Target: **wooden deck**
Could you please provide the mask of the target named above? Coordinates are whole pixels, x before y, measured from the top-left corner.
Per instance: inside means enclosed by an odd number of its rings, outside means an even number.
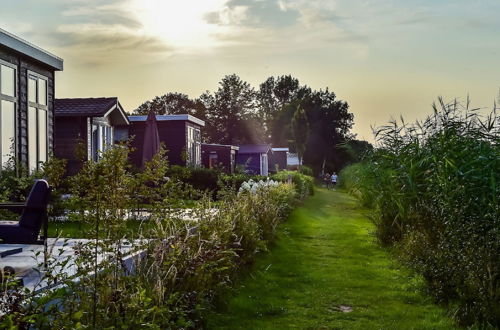
[[[11,244],[0,244],[0,266],[4,273],[13,274],[26,289],[35,294],[43,290],[53,287],[54,285],[49,283],[45,280],[44,259],[44,253],[45,247],[41,245]],[[91,242],[91,240],[85,239],[57,239],[53,238],[48,240],[47,247],[49,264],[55,265],[53,273],[62,272],[69,278],[76,275],[76,267],[74,263],[78,247]],[[124,257],[123,262],[123,266],[127,272],[133,272],[136,260],[144,255],[145,251],[139,251],[129,242],[124,241],[121,246],[121,252]],[[98,253],[98,263],[107,255],[103,253]],[[68,259],[69,261],[64,268],[57,265]],[[88,275],[93,274],[90,271]]]

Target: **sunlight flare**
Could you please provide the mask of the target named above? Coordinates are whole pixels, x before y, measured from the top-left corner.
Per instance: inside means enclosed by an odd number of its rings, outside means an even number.
[[[226,32],[228,28],[216,23],[220,13],[226,9],[227,0],[185,0],[181,1],[165,0],[133,0],[131,8],[143,26],[143,32],[147,34],[160,38],[170,45],[180,48],[201,48],[214,46],[216,43],[216,36]],[[210,20],[212,16],[216,18],[215,22]]]

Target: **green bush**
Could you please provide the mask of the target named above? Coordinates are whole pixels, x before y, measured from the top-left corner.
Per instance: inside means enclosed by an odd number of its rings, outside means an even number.
[[[305,165],[301,165],[299,169],[299,172],[302,174],[312,177],[314,177],[314,176],[312,168],[309,167]]]
[[[219,179],[219,189],[230,189],[234,191],[238,191],[243,183],[243,182],[247,181],[251,179],[255,181],[265,180],[268,178],[260,175],[254,175],[248,174],[238,173],[236,174],[222,174]]]
[[[339,188],[345,189],[359,200],[364,207],[374,207],[374,203],[377,196],[377,187],[373,179],[374,178],[372,164],[369,160],[362,162],[350,165],[341,170],[339,174],[339,180],[338,184]]]
[[[500,326],[500,204],[498,198],[500,194],[500,154],[498,117],[494,111],[486,120],[470,110],[462,111],[457,103],[445,104],[441,100],[441,108],[435,107],[434,115],[414,125],[392,123],[378,131],[380,147],[364,162],[345,169],[340,176],[341,184],[346,186],[366,204],[374,207],[374,220],[377,226],[377,235],[382,243],[396,246],[405,261],[424,275],[430,287],[439,301],[448,302],[457,309],[452,311],[463,324],[472,324]]]
[[[289,178],[294,184],[297,192],[301,199],[304,199],[306,196],[314,194],[314,181],[313,177],[302,174],[296,171],[281,171],[271,176],[271,179],[281,182],[288,182]]]
[[[185,197],[185,184],[176,179],[172,173],[180,177],[189,173],[191,179],[192,171],[175,168],[167,179],[168,168],[160,153],[140,173],[133,173],[127,161],[129,151],[125,146],[105,150],[99,162],[87,161],[81,172],[71,180],[73,208],[81,212],[82,220],[89,223],[89,240],[80,242],[70,277],[60,270],[71,265],[66,261],[59,262],[49,257],[42,279],[58,289],[44,291],[43,295],[30,295],[5,278],[3,283],[12,288],[11,295],[20,299],[0,299],[0,309],[5,317],[0,320],[0,328],[127,328],[201,328],[203,312],[217,295],[227,289],[243,267],[252,262],[256,254],[266,250],[275,237],[277,225],[287,217],[298,199],[294,184],[281,183],[251,192],[236,193],[233,189],[224,192],[216,204],[205,194],[187,216],[177,208],[177,201]],[[149,213],[149,223],[140,235],[141,239],[129,236],[124,220],[125,212],[139,202]],[[129,241],[135,251],[146,251],[145,256],[136,258],[134,271],[130,273],[123,269],[124,260],[119,247]]]
[[[218,181],[219,183],[219,177],[222,173],[216,169],[210,169],[203,167],[186,167],[175,165],[170,167],[167,171],[167,175],[172,178],[180,181],[190,185],[194,188],[202,192],[208,191],[209,192],[217,192],[219,188]]]

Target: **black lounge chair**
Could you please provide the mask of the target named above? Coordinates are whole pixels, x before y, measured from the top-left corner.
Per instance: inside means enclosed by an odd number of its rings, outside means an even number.
[[[27,199],[26,203],[0,203],[0,209],[6,209],[21,214],[19,221],[0,221],[0,244],[43,244],[47,236],[48,217],[47,210],[51,192],[51,188],[46,180],[36,180]],[[44,230],[43,237],[39,241],[39,233],[43,225]]]

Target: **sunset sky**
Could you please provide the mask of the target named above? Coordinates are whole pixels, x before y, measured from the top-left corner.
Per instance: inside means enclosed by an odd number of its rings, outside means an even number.
[[[491,107],[500,87],[500,0],[490,0],[220,0],[1,0],[0,27],[29,41],[63,58],[66,68],[57,75],[57,97],[84,97],[117,96],[126,110],[131,111],[147,99],[169,92],[181,92],[195,98],[206,90],[214,91],[224,75],[235,73],[256,87],[269,76],[291,74],[314,89],[328,88],[350,104],[355,120],[354,132],[362,139],[372,140],[370,125],[384,124],[388,119],[402,115],[409,120],[423,117],[431,111],[431,104],[439,94],[449,99],[457,97],[463,99],[469,94],[475,106]]]

